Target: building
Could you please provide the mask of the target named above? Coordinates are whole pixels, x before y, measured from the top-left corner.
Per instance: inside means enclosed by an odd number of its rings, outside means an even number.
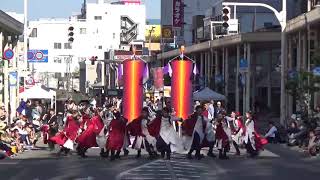
[[[284,65],[285,77],[285,83],[291,80],[291,72],[312,72],[316,68],[316,63],[314,59],[314,55],[318,54],[319,57],[320,49],[320,0],[309,0],[308,2],[304,2],[304,9],[301,10],[299,15],[292,19],[287,22],[286,33],[287,37],[286,60]],[[288,119],[292,113],[296,113],[301,110],[297,102],[297,98],[291,95],[287,91],[283,93],[284,104],[283,103],[284,115],[283,113],[284,120]],[[311,94],[310,105],[311,109],[316,109],[314,108],[320,105],[320,93],[316,92],[315,94]]]
[[[30,35],[29,40],[29,50],[48,50],[48,62],[42,62],[30,63],[30,68],[41,82],[53,88],[58,88],[59,83],[66,88],[66,84],[73,84],[68,82],[70,79],[70,74],[79,74],[80,70],[79,63],[85,62],[90,65],[90,59],[94,57],[99,60],[112,59],[112,51],[117,50],[129,50],[131,43],[138,40],[145,41],[145,34],[146,14],[145,5],[138,1],[107,1],[99,0],[97,1],[84,1],[83,7],[80,15],[70,17],[69,19],[42,19],[29,22]],[[73,41],[69,41],[71,37]]]
[[[19,58],[20,48],[18,44],[19,40],[19,36],[23,34],[23,24],[4,12],[0,10],[0,70],[0,102],[4,103],[7,111],[12,113],[8,116],[12,119],[15,115],[15,110],[17,107],[19,101],[18,97],[19,89],[19,63],[20,59]]]
[[[173,26],[173,29],[175,37],[175,43],[179,45],[183,44],[188,45],[192,44],[193,31],[192,24],[193,17],[199,15],[204,15],[208,7],[212,6],[219,0],[167,0],[165,1],[161,1],[161,25],[164,26],[169,25]],[[174,23],[174,17],[180,22]]]
[[[319,53],[320,41],[320,2],[317,0],[299,1],[288,1],[288,19],[285,34],[287,39],[286,43],[285,62],[281,64],[280,57],[281,53],[280,46],[281,31],[276,27],[268,28],[270,19],[275,20],[271,12],[257,8],[253,11],[246,8],[240,9],[237,8],[237,18],[239,19],[240,27],[239,34],[225,35],[218,38],[212,38],[211,40],[203,39],[192,45],[186,47],[185,53],[195,60],[200,70],[200,78],[203,83],[198,86],[208,86],[223,94],[229,98],[225,105],[231,110],[235,109],[244,112],[248,110],[255,110],[259,109],[263,106],[267,106],[276,117],[281,117],[281,121],[284,125],[291,115],[299,110],[293,97],[286,91],[282,91],[281,86],[287,84],[281,84],[281,80],[288,82],[290,79],[290,74],[292,70],[299,71],[312,71],[314,67],[312,59],[314,53]],[[165,62],[169,59],[179,54],[178,50],[158,54],[158,59]],[[311,94],[312,107],[320,104],[319,93]],[[276,1],[261,1],[275,7],[279,11],[282,9]],[[213,9],[217,9],[222,8],[222,4],[217,4]],[[246,62],[247,66],[241,65],[241,61]],[[282,67],[285,75],[281,76]],[[278,25],[277,21],[271,24]],[[245,2],[258,2],[249,0]]]

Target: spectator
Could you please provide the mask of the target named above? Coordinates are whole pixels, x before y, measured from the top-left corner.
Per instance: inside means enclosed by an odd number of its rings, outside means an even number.
[[[28,100],[27,99],[26,104],[25,112],[21,114],[25,115],[28,121],[28,122],[32,124],[33,117],[32,116],[32,104],[30,100]]]
[[[215,118],[215,111],[214,102],[215,101],[211,100],[208,106],[210,107],[208,107],[208,111],[209,115],[208,113],[208,119],[210,120],[214,120]]]
[[[298,133],[300,132],[300,129],[299,129],[296,121],[292,121],[289,128],[287,130],[288,144],[286,145],[290,146],[294,146],[298,145],[298,142],[296,138]]]
[[[305,152],[306,152],[311,156],[316,156],[319,152],[319,140],[316,135],[315,132],[316,131],[311,130],[309,133],[309,139],[307,147],[305,150]]]
[[[7,116],[7,112],[4,104],[2,103],[0,103],[0,120],[4,121],[5,119],[6,121]]]
[[[267,133],[265,134],[265,138],[267,138],[268,142],[271,143],[277,143],[276,134],[277,136],[277,129],[274,124],[274,122],[270,121],[269,124],[269,129]]]

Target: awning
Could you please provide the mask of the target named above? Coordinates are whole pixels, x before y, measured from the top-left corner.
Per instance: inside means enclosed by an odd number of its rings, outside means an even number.
[[[196,100],[202,101],[209,100],[222,100],[220,101],[226,100],[226,97],[225,96],[214,91],[207,87],[203,89],[195,92],[193,94],[193,99]]]
[[[42,85],[35,85],[29,89],[25,89],[21,94],[20,92],[20,98],[27,99],[54,99],[56,96],[56,92]]]

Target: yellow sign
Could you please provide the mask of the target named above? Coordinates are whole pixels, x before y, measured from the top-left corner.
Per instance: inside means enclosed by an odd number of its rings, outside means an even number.
[[[147,42],[149,41],[150,33],[151,35],[151,42],[157,42],[159,43],[161,39],[161,26],[159,25],[146,25],[145,37]]]

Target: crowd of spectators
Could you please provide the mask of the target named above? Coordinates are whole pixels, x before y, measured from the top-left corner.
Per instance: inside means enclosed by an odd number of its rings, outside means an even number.
[[[19,153],[23,153],[24,151],[28,151],[35,148],[37,142],[41,135],[40,131],[40,127],[44,120],[45,115],[47,111],[47,108],[40,101],[36,101],[32,102],[29,100],[27,101],[21,101],[18,109],[17,110],[17,117],[13,118],[13,121],[9,123],[8,113],[7,112],[4,104],[1,104],[0,117],[0,157],[3,158],[6,156],[14,156]]]

